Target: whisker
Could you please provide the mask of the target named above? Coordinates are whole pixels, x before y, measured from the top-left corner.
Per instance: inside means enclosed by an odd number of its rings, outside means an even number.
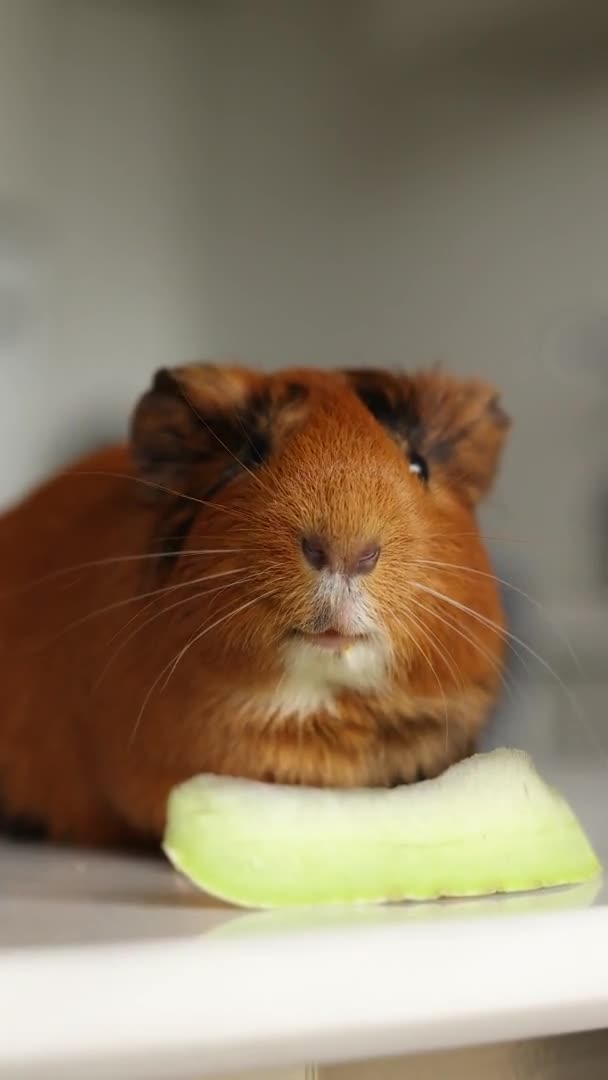
[[[256,579],[260,576],[258,572],[214,588],[198,591],[194,595],[183,598],[165,607],[146,619],[132,630],[121,643],[104,666],[100,675],[93,687],[94,693],[102,683],[108,671],[119,655],[136,636],[140,631],[160,617],[181,606],[193,601],[251,581]],[[116,640],[132,623],[156,604],[156,596],[150,603],[146,604],[142,610],[138,612],[118,631],[111,638],[109,644]]]
[[[163,551],[141,554],[134,554],[106,557],[75,564],[52,571],[38,578],[22,584],[0,594],[0,600],[14,596],[73,573],[122,563],[156,559],[160,560],[166,557],[190,557],[208,555],[218,555],[242,553],[246,548],[232,548],[194,549],[171,551]]]
[[[478,639],[465,633],[459,625],[454,621],[449,619],[447,615],[441,615],[434,609],[411,597],[410,601],[433,617],[445,624],[450,630],[455,632],[464,640],[469,644],[476,648],[479,653],[485,657],[495,670],[497,674],[500,678],[505,688],[513,699],[514,694],[514,688],[511,684],[497,659],[486,649],[481,644]]]
[[[221,510],[247,521],[252,520],[252,516],[232,507],[227,507],[222,503],[205,500],[133,474],[98,470],[76,470],[62,474],[64,479],[75,476],[82,477],[100,477],[127,480],[139,483],[146,487],[207,507],[214,510]]]
[[[224,605],[217,610],[211,613],[206,620],[201,623],[198,628],[197,633],[201,632],[201,635],[208,627],[209,622],[215,618],[229,607],[230,603]],[[161,688],[161,694],[165,689],[173,673],[174,668],[172,668]],[[261,576],[263,576],[263,572],[259,572],[252,575],[252,580],[256,580]]]
[[[425,660],[436,681],[442,697],[443,704],[446,739],[445,744],[447,750],[449,746],[449,720],[447,700],[444,687],[430,658],[416,639],[408,630],[406,626],[402,625],[402,629],[409,634],[410,639]],[[417,626],[418,630],[422,632],[427,639],[430,640],[424,629],[421,625],[419,621],[412,617],[410,612],[410,617]]]
[[[557,674],[546,660],[537,653],[525,642],[504,627],[472,608],[439,591],[418,582],[413,582],[414,586],[470,616],[502,638],[520,660],[525,668],[526,662],[513,642],[525,649],[528,653],[548,670],[554,677],[559,678]]]
[[[212,589],[203,590],[199,595],[210,595],[232,586],[241,584],[257,578],[262,575],[262,571],[254,571],[256,572],[247,573],[245,577],[240,577],[237,579]],[[130,618],[110,639],[108,643],[110,645],[138,618],[153,606],[157,601],[158,595],[155,595],[152,600]],[[209,578],[202,577],[188,582],[180,583],[179,587],[195,586]],[[237,568],[236,572],[243,572],[243,568]],[[166,608],[162,610],[170,610]]]
[[[264,461],[257,447],[251,438],[243,422],[238,409],[234,405],[233,409],[233,413],[241,429],[260,465],[264,465]]]
[[[505,579],[499,577],[493,573],[482,571],[472,567],[435,560],[429,560],[416,558],[411,561],[417,565],[422,565],[471,573],[503,584],[522,596],[535,606],[542,606],[540,602],[522,589]]]
[[[520,646],[548,672],[560,687],[570,704],[579,720],[587,727],[586,718],[576,697],[555,669],[535,650],[519,637],[473,609],[429,587],[418,583],[414,583],[416,587],[434,596],[438,599],[469,615],[506,640],[509,646],[526,666],[522,656],[512,643],[515,642]]]
[[[434,534],[430,534],[425,537],[426,540],[437,539],[444,541],[449,540],[455,537],[462,538],[474,537],[492,543],[508,543],[525,545],[538,543],[539,544],[543,542],[540,538],[537,542],[528,538],[495,535],[472,530],[468,531],[456,532],[449,531],[449,533],[443,532]]]
[[[149,689],[144,699],[129,740],[129,747],[133,745],[146,707],[154,691],[168,670],[171,677],[180,661],[190,648],[201,638],[217,626],[234,617],[243,611],[271,595],[275,590],[270,591],[255,597],[228,614],[213,622],[195,634],[178,653],[160,672]]]
[[[502,637],[508,638],[529,651],[532,656],[540,662],[544,659],[539,656],[524,641],[500,624],[458,600],[419,582],[415,581],[413,586],[423,591],[469,615]]]
[[[465,683],[462,671],[458,666],[453,655],[430,627],[425,625],[410,611],[408,615],[419,629],[428,637],[429,634],[435,644],[435,649],[439,656],[450,670],[456,681],[464,688]],[[431,612],[426,606],[410,597],[410,602],[414,603],[424,611]]]
[[[524,641],[468,607],[442,594],[416,583],[418,587],[435,595],[440,599],[465,612],[494,631],[517,642],[550,674],[560,688],[585,731],[590,743],[604,760],[608,762],[608,753],[589,722],[577,698],[550,664]],[[517,653],[521,660],[521,655]]]
[[[197,409],[193,402],[181,387],[181,392],[183,397],[199,420],[222,447],[242,468],[262,489],[268,491],[268,488],[254,472],[230,448],[222,439]]]
[[[191,586],[209,580],[242,572],[241,567],[217,572],[187,581],[165,586],[116,601],[87,613],[61,629],[56,635],[45,641],[41,647],[46,648],[54,644],[66,634],[97,617],[132,603],[152,597],[156,597],[162,594]]]
[[[465,574],[474,574],[497,582],[524,598],[539,612],[568,651],[580,675],[585,676],[580,662],[566,634],[549,617],[543,604],[524,590],[505,579],[472,567],[432,560],[414,559],[412,564],[434,567],[453,572],[461,571]]]

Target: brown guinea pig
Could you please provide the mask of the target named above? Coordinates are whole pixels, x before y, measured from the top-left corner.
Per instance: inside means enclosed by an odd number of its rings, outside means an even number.
[[[160,373],[135,410],[129,446],[100,451],[48,482],[0,519],[0,642],[2,661],[0,724],[0,807],[6,824],[39,828],[52,838],[100,845],[159,839],[170,787],[204,770],[283,783],[336,786],[393,785],[435,775],[470,752],[499,691],[504,644],[503,617],[497,585],[475,520],[476,505],[492,483],[509,423],[492,388],[483,383],[434,374],[399,375],[369,370],[330,372],[292,369],[268,376],[239,368],[198,365]]]

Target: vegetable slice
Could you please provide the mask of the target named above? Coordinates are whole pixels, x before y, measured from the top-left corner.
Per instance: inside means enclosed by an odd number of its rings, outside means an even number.
[[[220,898],[243,906],[264,908],[333,903],[416,900],[525,891],[592,880],[601,872],[600,863],[575,815],[564,798],[541,779],[528,755],[521,751],[501,749],[460,762],[435,779],[397,788],[339,790],[284,786],[205,774],[183,783],[171,793],[163,847],[170,861],[199,887]]]

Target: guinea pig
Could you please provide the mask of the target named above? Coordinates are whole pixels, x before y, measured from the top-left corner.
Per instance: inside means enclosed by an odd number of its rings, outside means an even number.
[[[483,382],[433,373],[399,374],[373,370],[327,371],[291,369],[268,375],[237,367],[204,364],[160,371],[134,411],[128,444],[99,451],[44,484],[0,519],[0,808],[5,826],[87,845],[156,844],[163,832],[168,794],[174,785],[202,771],[313,787],[390,786],[431,777],[471,752],[501,689],[505,631],[499,591],[477,522],[476,507],[493,482],[509,423],[494,389]]]

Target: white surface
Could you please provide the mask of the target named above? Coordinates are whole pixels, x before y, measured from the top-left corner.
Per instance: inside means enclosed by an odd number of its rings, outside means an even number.
[[[209,902],[176,877],[162,862],[4,845],[0,850],[1,891],[0,908],[0,1076],[61,1078],[121,1076],[151,1080],[191,1080],[226,1069],[367,1057],[601,1027],[608,1017],[608,893],[597,886],[499,899],[397,907],[303,912],[243,913]],[[498,725],[490,740],[528,746],[544,773],[557,781],[581,815],[602,858],[608,863],[608,782],[600,722],[592,727],[575,719],[548,688],[527,689],[519,709]],[[601,722],[606,690],[600,686],[586,688],[581,705]]]

